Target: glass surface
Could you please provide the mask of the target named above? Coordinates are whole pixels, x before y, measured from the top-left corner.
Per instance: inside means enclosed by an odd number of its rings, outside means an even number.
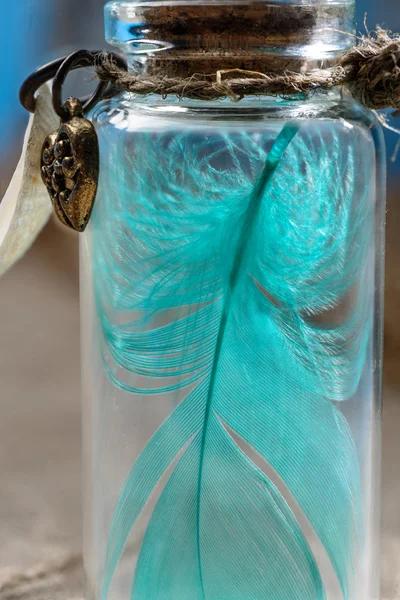
[[[140,101],[125,94],[99,104],[91,115],[100,140],[101,172],[99,191],[90,225],[81,239],[83,361],[85,409],[86,497],[85,559],[89,600],[197,600],[252,599],[295,600],[377,600],[379,596],[379,522],[384,194],[384,155],[380,129],[370,113],[334,92],[304,100],[247,99],[241,102],[181,102],[150,97]],[[194,392],[208,385],[206,417],[202,412],[202,394],[197,398],[192,418],[178,419]],[[203,430],[202,453],[189,467],[185,463],[196,450],[197,437]]]

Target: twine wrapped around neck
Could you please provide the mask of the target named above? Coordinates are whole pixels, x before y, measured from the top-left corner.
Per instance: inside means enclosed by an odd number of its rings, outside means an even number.
[[[246,96],[259,96],[264,95],[290,97],[308,94],[318,89],[327,90],[336,86],[345,86],[356,100],[371,109],[400,108],[400,36],[379,28],[375,32],[356,38],[359,42],[341,57],[335,65],[325,69],[314,69],[307,72],[262,72],[239,69],[224,69],[224,65],[213,74],[196,74],[184,78],[159,74],[154,75],[138,74],[122,70],[115,64],[107,53],[100,56],[96,71],[99,79],[109,81],[118,88],[138,95],[158,94],[163,97],[174,95],[181,99],[186,98],[201,100],[214,100],[228,97],[237,102]]]

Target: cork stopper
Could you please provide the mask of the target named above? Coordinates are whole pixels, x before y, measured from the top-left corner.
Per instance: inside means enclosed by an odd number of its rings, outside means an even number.
[[[261,2],[238,3],[211,1],[200,4],[187,0],[182,3],[148,2],[144,3],[114,2],[106,8],[106,31],[109,43],[121,46],[130,56],[145,56],[145,70],[148,75],[163,74],[173,77],[187,77],[197,73],[211,74],[221,69],[242,69],[260,71],[298,70],[312,66],[328,66],[334,63],[339,55],[352,45],[353,39],[345,33],[354,29],[354,6],[353,1],[335,4],[330,1],[303,4],[301,0],[297,3]],[[120,24],[114,28],[116,18]]]

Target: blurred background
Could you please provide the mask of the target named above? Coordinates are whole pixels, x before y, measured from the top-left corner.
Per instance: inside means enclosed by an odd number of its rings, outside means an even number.
[[[82,597],[80,555],[81,517],[78,262],[77,237],[51,221],[29,253],[0,282],[0,596],[0,600],[22,599],[37,600],[74,600]],[[15,0],[3,8],[0,53],[3,71],[0,81],[0,198],[4,194],[19,156],[27,117],[18,103],[18,89],[22,80],[37,66],[78,48],[99,49],[104,47],[103,24],[103,0]],[[400,485],[399,480],[400,448],[398,432],[400,428],[400,251],[399,205],[400,155],[397,162],[388,164],[388,232],[386,281],[386,328],[382,553],[382,600],[400,600]],[[370,30],[378,24],[400,32],[400,0],[358,0],[358,27],[362,31],[365,12]],[[389,157],[396,144],[397,136],[390,132],[386,134]]]

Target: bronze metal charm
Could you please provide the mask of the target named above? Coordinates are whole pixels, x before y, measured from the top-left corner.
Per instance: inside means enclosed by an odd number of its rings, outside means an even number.
[[[100,81],[92,95],[81,101],[71,97],[63,104],[62,99],[62,87],[70,70],[96,66],[103,53],[80,50],[64,58],[58,59],[38,69],[23,82],[19,95],[22,106],[31,112],[35,112],[35,94],[41,85],[52,79],[52,100],[54,111],[59,115],[61,122],[60,129],[48,135],[43,145],[41,161],[41,175],[49,193],[56,215],[62,223],[79,232],[84,231],[90,217],[96,195],[99,173],[99,149],[97,135],[94,127],[84,116],[104,96],[110,97],[117,92],[109,81]],[[128,70],[124,57],[109,53],[109,57],[118,68]]]
[[[41,174],[48,191],[56,213],[61,222],[77,231],[83,231],[88,223],[96,195],[99,173],[99,151],[97,135],[93,126],[84,116],[104,95],[112,96],[115,91],[108,81],[100,81],[92,95],[82,100],[71,98],[62,103],[62,90],[66,77],[71,70],[96,66],[103,53],[80,50],[64,58],[56,60],[38,69],[25,80],[20,89],[20,102],[29,111],[34,113],[36,103],[35,94],[41,85],[53,78],[52,101],[54,110],[61,120],[60,129],[47,136],[43,146],[41,162]],[[117,67],[128,69],[125,60],[113,53],[111,58]]]
[[[42,151],[41,168],[42,179],[48,190],[56,215],[62,223],[80,232],[84,231],[88,222],[96,196],[99,173],[99,149],[97,135],[91,122],[84,118],[82,103],[76,99],[70,97],[63,106],[69,117],[62,121],[59,130],[48,135],[44,143]]]

